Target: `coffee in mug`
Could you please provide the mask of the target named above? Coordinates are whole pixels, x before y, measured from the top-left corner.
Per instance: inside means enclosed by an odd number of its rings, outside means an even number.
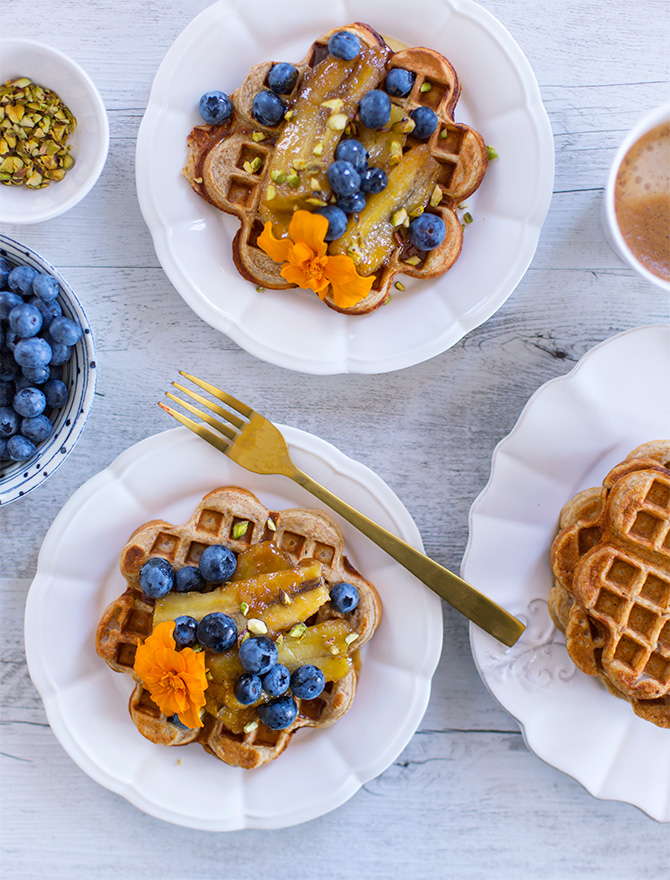
[[[637,261],[652,274],[661,279],[670,282],[670,122],[663,122],[647,132],[632,145],[625,155],[617,172],[614,193],[614,208],[617,224],[626,244]]]

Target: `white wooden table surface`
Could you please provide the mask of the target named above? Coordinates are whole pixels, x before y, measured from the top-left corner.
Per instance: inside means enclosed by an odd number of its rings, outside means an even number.
[[[0,34],[42,39],[72,55],[96,81],[109,112],[112,145],[101,179],[86,199],[63,217],[34,227],[0,226],[1,231],[33,247],[61,269],[81,298],[96,334],[99,370],[97,394],[87,429],[76,450],[44,486],[0,511],[1,805],[0,876],[78,880],[144,878],[371,878],[667,878],[670,874],[670,830],[629,805],[595,800],[576,782],[548,766],[527,750],[516,722],[497,706],[478,677],[469,649],[467,622],[444,608],[444,649],[428,710],[415,737],[394,764],[333,813],[292,829],[213,834],[170,825],[148,816],[94,782],[73,763],[52,734],[25,665],[22,631],[24,604],[43,536],[66,498],[130,444],[172,426],[155,404],[180,366],[225,385],[225,377],[243,377],[245,397],[274,419],[318,434],[380,474],[404,501],[420,528],[428,554],[458,571],[467,539],[468,508],[487,481],[493,448],[513,427],[527,399],[544,382],[568,371],[594,344],[635,325],[670,321],[669,299],[627,269],[607,245],[599,216],[603,185],[616,145],[642,112],[670,99],[670,3],[666,0],[563,0],[483,0],[518,42],[534,68],[553,129],[556,154],[555,193],[535,258],[523,281],[499,312],[442,356],[404,371],[380,376],[303,377],[258,361],[196,317],[172,288],[159,265],[137,204],[134,182],[135,139],[156,70],[168,47],[208,0],[91,0],[67,4],[54,0],[2,0]],[[407,9],[420,15],[421,0]]]

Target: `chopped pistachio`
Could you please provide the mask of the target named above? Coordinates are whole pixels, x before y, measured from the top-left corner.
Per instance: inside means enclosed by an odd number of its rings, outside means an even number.
[[[276,644],[278,648],[282,646],[284,642],[284,635],[280,633],[277,637],[275,641]]]
[[[292,600],[289,594],[283,590],[279,590],[279,597],[281,604],[287,606],[292,604]]]
[[[257,729],[258,725],[258,720],[253,720],[248,722],[244,725],[243,729],[245,733],[250,733]]]
[[[386,305],[391,302],[391,297],[389,293],[384,300],[382,304],[382,305]]]
[[[345,114],[337,113],[330,116],[327,121],[327,124],[330,129],[334,131],[343,131],[348,123],[348,118]]]
[[[392,141],[390,145],[390,150],[389,165],[392,166],[397,164],[401,161],[402,155],[402,148],[401,144],[397,141]]]
[[[319,180],[315,177],[311,177],[310,180],[310,189],[313,191],[318,191],[320,188],[320,184]]]
[[[284,114],[284,118],[286,121],[290,121],[294,115],[294,111],[291,109]]]
[[[275,523],[272,519],[273,518],[268,518],[266,524],[267,528],[272,531],[276,531],[277,527]]]
[[[336,645],[333,645],[329,646],[329,651],[332,655],[336,655],[339,654],[339,650]]]
[[[322,155],[323,151],[323,144],[322,142],[318,142],[314,147],[312,151],[313,155],[319,156]]]
[[[331,110],[338,114],[344,107],[344,101],[340,98],[336,98],[322,102],[320,106]]]
[[[429,81],[425,80],[422,84],[420,88],[420,92],[422,93],[426,93],[432,90],[432,85]]]
[[[468,206],[467,203],[462,203],[457,206],[458,210],[466,210]]]
[[[302,159],[298,159],[293,162],[293,168],[298,171],[301,171],[305,169],[306,165],[306,161]]]
[[[394,285],[396,289],[400,291],[404,291],[405,290],[405,286],[402,282],[398,281],[396,281]]]
[[[244,602],[243,601],[240,605],[240,613],[244,616],[246,617],[249,607],[248,603]]]
[[[250,632],[256,635],[262,635],[266,634],[268,630],[267,626],[265,622],[259,619],[254,618],[250,618],[247,623],[247,627]]]
[[[286,176],[284,171],[279,170],[274,170],[271,174],[271,178],[274,183],[281,184],[285,182]]]
[[[413,219],[419,216],[424,212],[424,206],[420,206],[410,213],[410,217]]]
[[[359,634],[357,633],[349,633],[345,638],[345,642],[348,646],[352,644],[353,642],[359,638]]]
[[[404,207],[394,213],[391,218],[391,222],[394,227],[402,225],[408,217],[408,213]]]
[[[286,183],[290,186],[294,188],[298,187],[300,183],[299,175],[295,169],[291,168],[288,174],[286,179]]]
[[[267,136],[264,132],[260,131],[254,131],[252,134],[252,140],[257,143],[261,142],[265,140]]]
[[[409,134],[413,131],[415,127],[415,123],[413,119],[409,118],[405,118],[392,126],[392,130],[396,132]]]
[[[275,198],[276,194],[276,190],[274,186],[270,185],[268,185],[266,193],[266,201],[269,201]]]
[[[257,286],[256,289],[257,292],[261,293],[265,292],[265,288],[261,286]]]
[[[448,133],[447,129],[442,129],[439,135],[439,139],[443,140],[447,138],[448,137]]]
[[[413,255],[404,260],[405,263],[411,266],[416,266],[420,263],[420,259],[417,255]]]
[[[242,520],[235,523],[233,527],[232,532],[233,538],[238,539],[246,534],[249,525],[249,521]]]
[[[292,638],[300,638],[304,636],[307,630],[307,626],[303,623],[298,623],[293,626],[288,635]]]
[[[491,160],[498,158],[498,154],[496,150],[492,146],[488,145],[486,146],[487,151],[488,159]]]
[[[443,193],[440,187],[436,184],[431,195],[430,200],[430,204],[433,208],[439,205],[443,198]]]
[[[473,222],[473,218],[471,214],[467,212],[463,215],[462,219],[465,224],[469,224]]]
[[[405,118],[405,114],[402,108],[395,104],[392,104],[390,113],[389,124],[392,126],[399,122]]]
[[[310,197],[305,199],[308,204],[313,205],[317,207],[325,207],[328,203],[322,199],[315,197]]]
[[[252,174],[258,173],[262,166],[263,162],[260,156],[255,156],[252,161],[244,161],[243,166],[244,170]]]
[[[203,178],[201,177],[196,177],[198,178],[194,178],[194,183],[198,184],[202,184],[203,182]]]

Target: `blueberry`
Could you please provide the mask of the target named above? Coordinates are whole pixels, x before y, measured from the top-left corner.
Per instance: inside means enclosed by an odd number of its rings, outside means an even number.
[[[5,407],[11,404],[15,391],[12,382],[8,380],[0,380],[0,407]]]
[[[32,290],[35,295],[44,302],[51,302],[57,297],[59,290],[58,282],[56,278],[47,274],[38,274],[34,279],[32,285]]]
[[[239,650],[239,660],[246,671],[262,676],[266,673],[277,663],[278,655],[278,650],[276,644],[269,638],[265,636],[250,637],[243,641]]]
[[[9,326],[20,338],[28,338],[36,335],[42,327],[43,319],[40,311],[34,306],[28,303],[23,302],[15,307],[9,314]]]
[[[46,340],[40,337],[33,337],[20,341],[16,346],[14,353],[14,358],[17,364],[23,367],[32,367],[43,366],[49,364],[52,358],[52,348]]]
[[[38,274],[35,270],[27,266],[17,266],[11,270],[8,276],[7,283],[11,290],[23,296],[30,293],[33,280]]]
[[[206,123],[218,125],[229,119],[232,113],[232,104],[229,97],[223,91],[211,91],[202,95],[199,101],[199,111],[202,118]]]
[[[235,644],[237,637],[237,629],[234,619],[221,612],[212,612],[204,617],[199,623],[197,629],[197,637],[200,644],[204,647],[218,653],[224,652]]]
[[[315,210],[315,213],[327,218],[329,224],[328,229],[323,239],[328,242],[340,238],[346,230],[348,220],[346,215],[341,209],[334,205],[327,205],[329,206],[320,207]]]
[[[337,160],[330,165],[327,172],[327,176],[334,193],[338,196],[347,196],[352,195],[358,191],[360,186],[360,176],[351,163],[343,160]]]
[[[262,683],[263,689],[269,696],[274,697],[280,696],[288,690],[290,683],[290,673],[287,667],[278,663],[269,670],[262,679]]]
[[[37,388],[31,386],[19,390],[15,395],[13,401],[13,408],[20,416],[28,418],[33,418],[41,414],[44,410],[46,406],[46,398],[43,392]]]
[[[291,64],[285,62],[281,62],[274,65],[268,74],[267,81],[269,86],[272,91],[278,94],[290,94],[294,87],[297,81],[298,73],[297,69]]]
[[[22,337],[15,332],[11,327],[8,327],[5,332],[4,349],[12,353],[15,351],[16,346]]]
[[[205,586],[205,581],[198,568],[193,566],[184,566],[176,572],[176,576],[174,588],[175,592],[200,592],[204,590]]]
[[[170,592],[173,586],[175,577],[172,565],[165,559],[161,557],[150,557],[144,564],[140,571],[139,580],[140,586],[144,593],[151,598],[158,599],[162,598]]]
[[[391,95],[397,97],[406,97],[410,92],[415,80],[415,74],[407,70],[400,68],[393,68],[386,76],[384,85],[387,92]]]
[[[261,125],[272,127],[276,126],[283,117],[286,110],[286,106],[281,98],[273,92],[268,90],[263,90],[254,97],[252,107],[252,115]]]
[[[251,673],[243,673],[237,678],[234,689],[236,699],[243,705],[249,705],[255,703],[261,695],[262,691],[262,683],[259,676]]]
[[[261,704],[258,707],[258,714],[261,722],[271,729],[276,730],[280,730],[288,728],[296,719],[298,711],[297,705],[294,699],[289,695],[285,695]]]
[[[51,348],[52,353],[51,356],[50,365],[59,366],[69,361],[72,351],[71,347],[66,345],[55,342],[47,333],[45,337]]]
[[[16,434],[7,441],[6,453],[10,459],[17,461],[23,461],[32,457],[37,451],[34,443],[20,434]]]
[[[181,729],[186,730],[190,729],[184,724],[180,721],[178,716],[176,713],[166,718],[168,722]]]
[[[446,234],[446,228],[443,220],[438,215],[429,213],[424,213],[410,222],[408,233],[411,243],[420,250],[428,251],[437,248],[442,242]]]
[[[348,139],[339,142],[335,152],[335,159],[349,162],[359,174],[363,174],[367,167],[368,161],[368,153],[362,143],[355,139]]]
[[[0,438],[8,438],[18,433],[20,424],[20,417],[10,406],[0,407]]]
[[[6,320],[9,316],[10,312],[17,306],[21,304],[23,301],[20,295],[12,291],[6,290],[0,292],[0,320]]]
[[[51,421],[46,415],[42,414],[32,418],[23,418],[20,427],[20,433],[35,444],[41,443],[49,437],[53,428]]]
[[[34,295],[28,302],[37,308],[41,313],[43,320],[42,330],[48,329],[48,328],[53,319],[62,315],[62,309],[57,299],[46,302]]]
[[[49,378],[44,384],[43,389],[48,406],[52,408],[59,409],[63,407],[67,403],[68,395],[67,389],[64,383],[58,379]]]
[[[325,686],[325,677],[323,672],[317,667],[311,664],[305,664],[297,669],[292,673],[290,683],[293,694],[298,698],[307,700],[316,698],[321,694]]]
[[[11,271],[11,265],[4,257],[0,257],[0,288],[4,288],[10,271]]]
[[[364,194],[360,192],[357,192],[352,195],[338,197],[336,204],[341,210],[348,214],[360,213],[365,208],[366,202]]]
[[[435,130],[437,126],[438,120],[437,116],[432,109],[425,107],[419,107],[410,112],[410,118],[415,122],[415,127],[412,132],[412,136],[421,139],[427,139]]]
[[[80,326],[70,319],[64,316],[59,316],[52,321],[49,327],[49,333],[51,337],[56,343],[68,346],[72,346],[76,344],[82,335],[82,330]]]
[[[380,90],[371,90],[364,95],[359,104],[358,112],[361,123],[367,127],[373,129],[382,129],[389,122],[391,111],[391,102],[387,93]]]
[[[179,649],[197,644],[197,638],[196,634],[198,623],[193,617],[186,615],[182,615],[175,618],[175,626],[173,632],[173,637],[175,641],[177,649]]]
[[[4,351],[0,351],[0,381],[6,382],[12,380],[17,375],[18,371],[17,364],[11,351]]]
[[[22,370],[23,377],[32,385],[42,385],[50,378],[50,371],[48,366],[44,365],[45,366],[29,367],[23,367]]]
[[[206,547],[201,556],[199,562],[199,569],[200,573],[205,580],[211,583],[223,583],[230,580],[236,568],[237,562],[237,558],[234,552],[228,548],[222,545],[211,545]]]
[[[340,613],[347,613],[351,612],[357,607],[359,600],[359,594],[357,588],[351,584],[346,582],[340,582],[332,587],[330,591],[330,601],[333,608]]]
[[[357,35],[347,31],[339,31],[329,38],[328,45],[328,49],[331,55],[335,58],[346,61],[350,61],[357,57],[361,50],[361,42]]]
[[[8,441],[4,439],[0,439],[0,461],[9,460],[9,455],[7,452],[7,445]]]
[[[387,175],[382,168],[368,168],[363,174],[361,178],[361,189],[364,193],[375,194],[382,192],[386,188],[388,181]]]

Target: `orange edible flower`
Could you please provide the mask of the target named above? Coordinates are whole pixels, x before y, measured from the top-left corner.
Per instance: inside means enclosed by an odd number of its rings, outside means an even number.
[[[363,277],[358,274],[352,258],[345,255],[327,256],[327,245],[324,239],[328,229],[328,219],[322,215],[299,209],[294,213],[289,225],[289,238],[277,239],[273,232],[271,223],[267,222],[257,241],[259,247],[263,250],[277,263],[285,263],[280,274],[289,282],[303,289],[311,289],[323,300],[331,286],[333,302],[340,308],[351,308],[367,296],[374,280],[374,276]]]
[[[204,692],[208,685],[206,674],[204,652],[196,652],[190,648],[177,649],[173,634],[175,621],[166,621],[156,626],[152,633],[136,651],[134,670],[163,714],[169,716],[177,714],[181,722],[189,728],[203,727],[199,710],[206,704]]]

